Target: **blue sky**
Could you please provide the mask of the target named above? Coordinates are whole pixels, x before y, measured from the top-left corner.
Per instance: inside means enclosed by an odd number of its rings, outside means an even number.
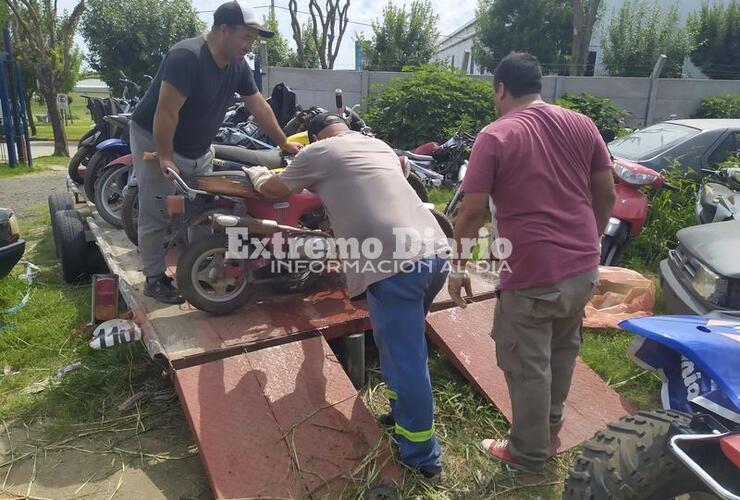
[[[335,65],[335,69],[354,69],[354,41],[357,35],[363,33],[368,34],[372,31],[368,25],[380,16],[385,3],[371,0],[355,0],[350,3],[349,14],[350,24],[347,30]],[[440,17],[438,28],[442,35],[450,34],[460,26],[466,23],[474,17],[477,0],[431,0],[434,9]],[[275,0],[276,10],[281,33],[293,45],[292,36],[290,28],[290,16],[287,10],[288,0]],[[193,0],[193,4],[200,17],[209,25],[212,21],[212,12],[223,0]],[[270,0],[247,1],[261,14],[267,14]],[[58,8],[71,10],[78,0],[58,0]],[[307,10],[308,0],[298,0],[299,10]],[[83,51],[87,51],[84,41],[78,34],[76,41]],[[406,1],[395,1],[396,6],[411,3]],[[301,22],[307,20],[308,16],[299,14]]]

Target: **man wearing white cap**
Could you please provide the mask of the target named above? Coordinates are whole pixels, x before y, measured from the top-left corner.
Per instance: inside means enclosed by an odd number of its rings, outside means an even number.
[[[166,197],[174,192],[174,186],[167,177],[167,169],[171,168],[186,177],[208,170],[211,162],[211,145],[235,92],[241,95],[246,106],[267,135],[286,152],[296,155],[301,145],[288,142],[271,109],[257,89],[252,72],[245,59],[259,35],[268,38],[275,35],[259,23],[254,10],[240,2],[233,1],[221,4],[214,13],[214,26],[206,35],[180,41],[169,50],[145,96],[135,110],[131,127],[131,146],[139,192],[138,238],[144,273],[146,277],[145,294],[165,303],[181,303],[183,298],[166,275],[164,237],[168,222]],[[142,153],[156,151],[158,159],[145,161]]]

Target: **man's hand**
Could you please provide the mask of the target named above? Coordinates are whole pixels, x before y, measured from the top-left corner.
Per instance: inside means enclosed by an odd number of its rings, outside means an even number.
[[[291,142],[286,142],[280,145],[280,149],[285,152],[291,155],[297,155],[303,147],[303,145],[299,143]]]
[[[261,189],[265,182],[267,182],[275,174],[266,167],[262,166],[254,166],[256,167],[243,168],[244,172],[248,175],[253,186],[256,191],[261,192]]]
[[[472,298],[473,295],[470,277],[466,270],[460,271],[456,271],[452,270],[448,277],[448,291],[451,298],[455,303],[455,304],[461,308],[465,308],[468,306],[462,296],[462,290],[464,289],[468,298]]]
[[[159,166],[165,178],[172,181],[173,177],[172,174],[167,170],[170,169],[179,175],[179,170],[175,164],[172,160],[165,160],[159,159]]]

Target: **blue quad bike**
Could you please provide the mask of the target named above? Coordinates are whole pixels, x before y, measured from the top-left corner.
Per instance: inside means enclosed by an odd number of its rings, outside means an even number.
[[[703,499],[707,498],[740,499],[740,311],[704,316],[660,316],[623,321],[619,327],[638,335],[630,349],[631,358],[639,365],[656,371],[663,382],[661,394],[664,409],[638,412],[610,424],[585,443],[569,470],[565,485],[564,499]]]

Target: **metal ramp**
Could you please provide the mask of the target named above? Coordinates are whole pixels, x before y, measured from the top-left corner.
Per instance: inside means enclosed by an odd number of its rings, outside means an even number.
[[[468,305],[466,309],[452,309],[431,313],[427,319],[427,333],[432,343],[448,355],[451,361],[482,395],[492,403],[510,421],[512,412],[504,374],[496,365],[495,344],[490,335],[494,320],[493,316],[495,298]],[[594,372],[578,357],[565,410],[566,418],[554,447],[559,452],[567,450],[590,438],[608,423],[635,411],[630,404],[622,399]]]
[[[216,498],[295,497],[331,498],[363,496],[356,488],[401,481],[403,470],[392,458],[390,439],[380,429],[326,342],[371,329],[365,301],[350,301],[339,278],[328,276],[322,286],[309,294],[279,295],[263,289],[247,306],[227,316],[212,316],[187,306],[165,306],[143,296],[144,281],[137,252],[122,232],[90,218],[88,224],[112,272],[119,274],[121,291],[143,333],[144,342],[150,355],[165,359],[198,447],[213,491]],[[455,365],[508,418],[511,414],[505,383],[495,364],[493,340],[489,337],[493,311],[493,282],[485,274],[472,274],[476,302],[464,310],[453,308],[445,287],[435,301],[427,325],[431,341],[450,356]],[[587,367],[579,361],[568,410],[580,418],[566,420],[559,449],[567,449],[590,437],[597,429],[631,410]]]

